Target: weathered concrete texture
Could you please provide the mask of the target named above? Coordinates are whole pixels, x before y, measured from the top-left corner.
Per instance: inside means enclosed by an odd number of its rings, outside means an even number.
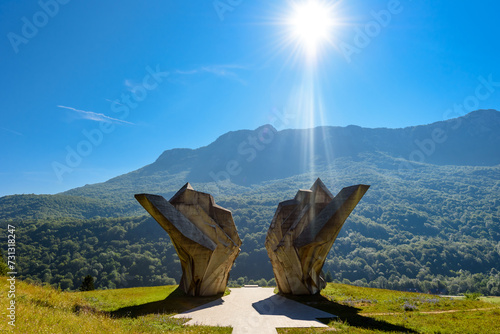
[[[300,295],[317,293],[326,286],[321,272],[327,255],[348,216],[369,188],[369,185],[356,185],[342,189],[337,196],[333,196],[319,178],[318,178],[310,190],[299,190],[294,199],[281,202],[278,207],[267,234],[265,245],[272,264],[275,277],[280,292],[290,294]]]
[[[188,182],[168,201],[160,195],[138,194],[134,196],[139,202],[165,230],[169,235],[180,259],[183,273],[179,287],[191,296],[209,296],[223,293],[227,285],[230,270],[236,258],[240,251],[241,241],[239,237],[230,211],[215,204],[213,197],[209,194],[195,191]]]
[[[309,328],[313,327],[324,328],[329,327],[316,319],[320,318],[327,319],[336,318],[335,315],[325,312],[274,294],[274,288],[253,288],[231,288],[231,294],[220,299],[180,314],[175,315],[174,318],[192,318],[184,325],[229,326],[233,327],[232,334],[277,334],[276,328]]]

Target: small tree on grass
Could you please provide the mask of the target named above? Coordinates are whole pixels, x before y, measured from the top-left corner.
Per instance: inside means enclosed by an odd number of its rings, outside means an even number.
[[[1,248],[0,251],[0,275],[3,276],[7,275],[7,271],[8,273],[10,271],[8,266],[4,259],[3,254]]]
[[[467,299],[474,300],[478,300],[482,295],[482,294],[477,292],[471,293],[468,290],[468,292],[464,294],[466,300]]]
[[[325,281],[328,283],[333,282],[333,277],[330,271],[327,271],[326,275],[325,276]]]
[[[91,275],[87,275],[84,279],[79,289],[81,291],[91,291],[95,289],[94,286],[94,279]]]

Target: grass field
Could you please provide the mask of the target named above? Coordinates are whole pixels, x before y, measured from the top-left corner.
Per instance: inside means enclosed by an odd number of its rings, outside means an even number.
[[[6,314],[8,285],[5,277],[0,277],[0,332],[31,333],[162,333],[170,332],[179,333],[231,333],[231,328],[195,326],[183,327],[184,320],[170,318],[172,314],[181,312],[221,297],[195,298],[186,296],[174,286],[137,288],[83,292],[61,292],[49,287],[28,284],[18,280],[16,286],[16,324],[15,331],[8,325]],[[481,300],[455,299],[430,295],[357,287],[340,284],[328,284],[322,295],[290,298],[337,315],[338,319],[329,323],[329,329],[279,329],[278,333],[312,333],[336,331],[342,333],[500,333],[500,297],[481,297]]]
[[[492,303],[499,304],[500,304],[500,297],[496,296],[497,297],[480,297],[480,300]]]
[[[231,333],[231,328],[220,328],[200,326],[183,327],[185,320],[173,319],[169,316],[175,313],[184,311],[213,300],[219,297],[200,299],[186,296],[177,290],[175,286],[122,289],[85,292],[61,292],[52,288],[28,284],[19,280],[16,283],[16,316],[15,329],[7,323],[7,305],[9,301],[6,295],[8,289],[6,277],[0,277],[0,332],[27,333],[67,334],[72,333],[161,333],[169,332],[182,333]]]
[[[378,289],[364,288],[340,284],[330,284],[322,291],[321,296],[295,297],[290,298],[337,315],[338,319],[329,323],[330,329],[279,329],[278,333],[315,333],[328,332],[333,328],[340,333],[466,333],[488,333],[495,334],[500,333],[500,308],[498,304],[500,297],[481,297],[482,300],[475,300],[443,297],[431,295]]]

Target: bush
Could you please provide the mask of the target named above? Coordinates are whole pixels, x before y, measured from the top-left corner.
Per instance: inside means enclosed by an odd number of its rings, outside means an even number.
[[[9,271],[9,269],[6,263],[4,261],[3,263],[3,258],[0,262],[0,276],[6,276]]]
[[[0,276],[5,276],[10,271],[7,264],[4,261],[3,255],[0,249]]]
[[[79,289],[81,291],[92,291],[95,289],[94,286],[94,278],[90,275],[86,275]]]
[[[473,293],[465,293],[464,295],[466,299],[473,300],[478,300],[482,295],[481,293],[475,292]]]

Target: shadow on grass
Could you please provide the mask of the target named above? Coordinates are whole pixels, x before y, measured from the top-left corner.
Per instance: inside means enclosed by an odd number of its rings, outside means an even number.
[[[205,304],[212,302],[222,303],[222,298],[223,294],[221,294],[209,297],[193,297],[186,294],[178,288],[163,300],[132,306],[120,308],[120,309],[110,312],[110,316],[117,318],[129,317],[133,318],[150,314],[164,314],[181,313],[197,307],[201,307]],[[215,304],[211,303],[211,306]]]
[[[290,299],[335,315],[342,321],[350,326],[370,330],[393,332],[418,333],[417,331],[406,327],[389,323],[385,321],[379,320],[366,316],[360,315],[359,313],[361,309],[354,307],[333,302],[319,294],[315,295],[299,296],[281,294],[282,296]],[[327,324],[333,319],[317,319]]]

